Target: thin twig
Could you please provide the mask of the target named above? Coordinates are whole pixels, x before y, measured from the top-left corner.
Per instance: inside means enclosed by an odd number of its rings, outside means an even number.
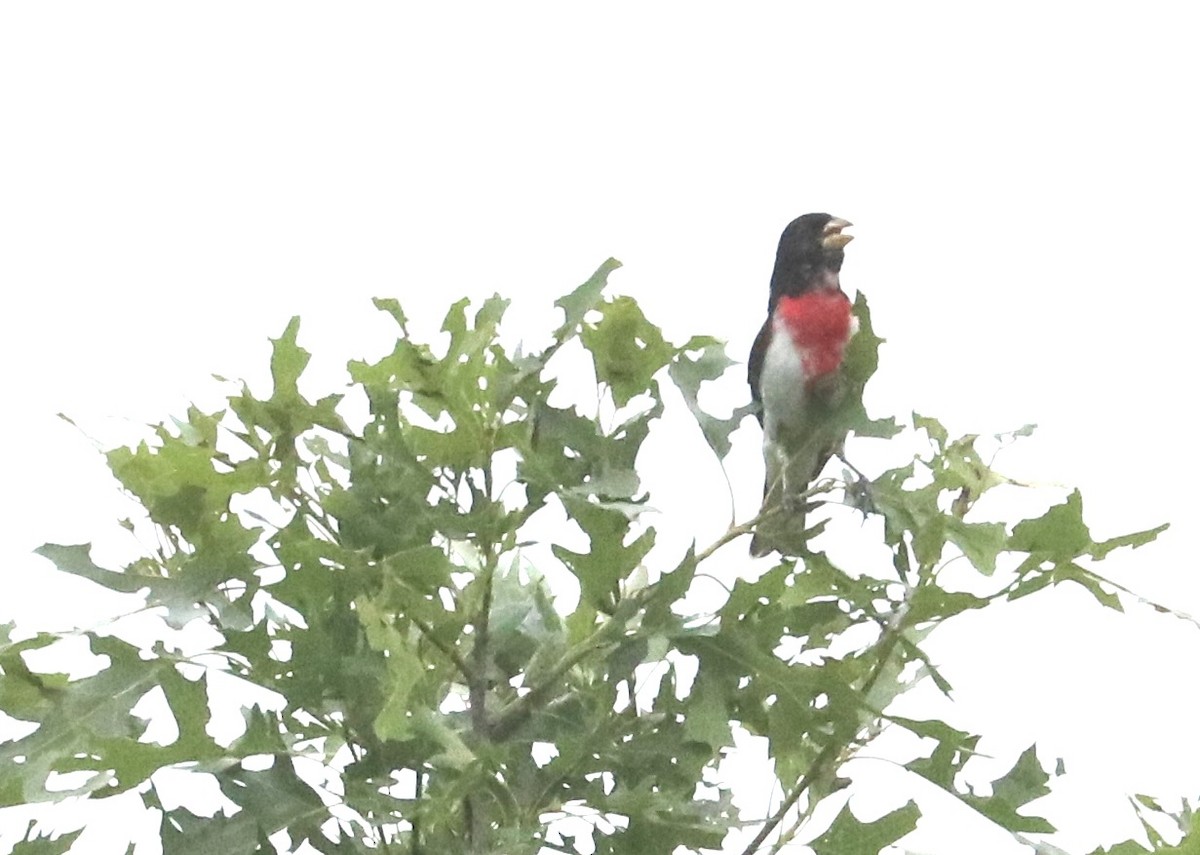
[[[408,616],[429,643],[445,655],[452,663],[459,672],[467,685],[471,686],[474,680],[474,672],[472,668],[456,649],[437,638],[431,625],[416,616]]]
[[[468,683],[471,720],[475,731],[481,735],[486,735],[490,729],[486,706],[487,679],[490,633],[490,614],[492,606],[494,577],[497,569],[499,556],[493,544],[489,542],[479,544],[484,554],[484,565],[480,582],[483,588],[481,601],[474,620],[474,637]],[[486,499],[491,502],[492,483],[490,468],[484,468],[484,475]]]
[[[743,535],[753,532],[762,522],[775,516],[784,511],[783,506],[762,510],[758,515],[744,523],[732,526],[716,541],[696,555],[695,563],[699,564],[725,545]],[[800,502],[829,491],[831,486],[828,482],[824,481],[811,486],[808,490],[789,498],[789,501]]]
[[[1137,593],[1129,588],[1106,577],[1090,569],[1081,568],[1084,573],[1098,582],[1107,584],[1132,597],[1144,605],[1148,606],[1161,613],[1166,613],[1200,627],[1200,620],[1187,613],[1168,607]]]
[[[837,743],[830,741],[819,753],[792,792],[780,807],[764,825],[758,834],[743,851],[743,855],[753,855],[765,842],[770,835],[807,790],[818,775],[837,753],[838,749]]]
[[[541,682],[524,695],[516,699],[497,712],[492,724],[491,733],[494,738],[501,739],[507,736],[531,714],[538,703],[555,688],[560,680],[579,663],[609,642],[609,637],[621,633],[626,622],[611,618],[563,656],[558,665],[553,668]],[[637,600],[639,596],[635,595],[624,601]]]
[[[752,531],[762,520],[765,516],[769,516],[771,512],[764,512],[745,523],[732,526],[716,541],[708,547],[697,554],[694,561],[698,564],[705,560],[722,547],[733,540]]]
[[[826,767],[838,754],[843,746],[831,739],[813,761],[797,785],[752,841],[743,851],[742,855],[753,855],[767,840],[820,774],[824,773]],[[900,637],[900,629],[906,610],[902,608],[897,610],[890,625],[881,640],[877,661],[860,690],[861,694],[865,697],[882,676],[883,672]]]

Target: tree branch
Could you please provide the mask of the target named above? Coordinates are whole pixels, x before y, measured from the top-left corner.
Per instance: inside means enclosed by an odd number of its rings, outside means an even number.
[[[733,525],[716,541],[696,555],[696,565],[708,558],[723,546],[743,535],[753,532],[760,523],[781,513],[783,508],[777,507],[768,510],[764,510],[748,521],[739,525]],[[827,482],[819,482],[803,492],[791,498],[795,501],[802,501],[829,491],[830,487]]]
[[[825,772],[829,763],[834,760],[845,746],[831,739],[812,762],[794,789],[751,842],[743,851],[742,855],[753,855],[765,842],[818,777]],[[903,603],[897,611],[881,639],[876,663],[859,691],[865,697],[881,677],[895,647],[899,640],[903,617],[907,610]]]
[[[756,836],[743,851],[743,855],[753,855],[765,842],[770,835],[799,800],[828,763],[835,757],[840,747],[836,742],[831,741],[821,750],[795,788],[775,813],[770,817]]]
[[[537,706],[558,684],[561,679],[574,667],[598,649],[607,645],[611,636],[621,634],[626,621],[612,617],[567,653],[537,686],[499,710],[492,723],[491,734],[495,739],[502,739],[506,737],[529,717]],[[641,597],[636,595],[625,599],[622,604],[633,602],[638,604]]]
[[[433,629],[428,623],[415,616],[409,616],[410,620],[418,629],[426,640],[449,659],[462,676],[465,683],[470,687],[474,681],[474,670],[454,647],[447,644],[435,636]]]
[[[761,513],[745,523],[731,526],[720,538],[696,555],[695,559],[696,565],[705,560],[726,544],[745,534],[752,532],[765,516],[771,512]]]
[[[471,720],[474,730],[481,735],[488,734],[490,727],[486,710],[487,679],[490,633],[490,613],[492,605],[494,576],[498,559],[491,544],[487,544],[485,563],[480,581],[483,588],[481,602],[474,621],[474,642],[471,652],[471,663],[469,669],[468,688]]]

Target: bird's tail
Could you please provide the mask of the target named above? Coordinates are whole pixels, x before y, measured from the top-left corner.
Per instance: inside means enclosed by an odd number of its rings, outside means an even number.
[[[759,519],[750,544],[750,553],[752,557],[761,557],[773,551],[778,551],[785,555],[794,555],[803,552],[806,539],[806,509],[802,503],[793,508],[783,496],[772,496],[768,485]]]
[[[750,544],[750,555],[760,557],[774,550],[784,555],[802,555],[806,546],[806,513],[809,503],[803,495],[823,467],[828,455],[814,457],[809,448],[802,448],[800,452],[786,459],[769,452],[765,455],[766,471],[763,501],[758,523]]]

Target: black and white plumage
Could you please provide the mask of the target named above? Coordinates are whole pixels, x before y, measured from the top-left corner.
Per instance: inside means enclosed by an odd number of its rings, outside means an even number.
[[[839,286],[844,249],[853,237],[843,232],[851,223],[822,212],[801,216],[789,224],[781,236],[771,281],[767,318],[754,343],[749,360],[748,378],[764,435],[763,447],[766,472],[763,507],[764,513],[751,544],[751,554],[758,556],[775,549],[788,554],[796,551],[804,542],[804,503],[801,497],[845,439],[845,430],[828,417],[844,395],[843,356],[856,327],[849,299]]]

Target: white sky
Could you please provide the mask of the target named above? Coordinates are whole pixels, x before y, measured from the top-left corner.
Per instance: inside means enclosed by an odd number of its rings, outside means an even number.
[[[1037,421],[1041,430],[1000,462],[1020,477],[1083,488],[1087,518],[1098,538],[1171,521],[1175,526],[1155,546],[1112,559],[1107,572],[1144,594],[1200,615],[1200,585],[1189,541],[1197,518],[1193,355],[1198,181],[1195,22],[1184,4],[998,4],[771,4],[606,4],[587,14],[574,5],[217,3],[5,4],[0,10],[0,341],[6,402],[0,438],[7,453],[0,618],[48,628],[93,624],[103,605],[93,592],[52,578],[30,551],[43,542],[97,541],[102,559],[128,549],[112,522],[125,509],[88,439],[53,416],[64,410],[102,441],[120,441],[196,399],[217,405],[212,372],[264,381],[269,337],[299,313],[316,380],[331,388],[347,358],[383,352],[390,329],[369,298],[393,295],[430,330],[454,298],[499,292],[514,299],[507,334],[542,341],[553,316],[547,307],[612,254],[626,264],[612,279],[677,341],[699,332],[723,337],[741,360],[761,322],[776,238],[792,216],[823,209],[856,223],[842,282],[867,293],[886,346],[868,397],[877,413],[939,415],[954,431],[990,433]],[[958,689],[955,724],[986,733],[1005,760],[1036,739],[1046,760],[1064,756],[1069,774],[1052,806],[1066,847],[1083,851],[1132,829],[1120,793],[1200,793],[1193,690],[1200,631],[1142,608],[1123,618],[1066,589],[972,618],[929,642]],[[668,544],[713,540],[728,521],[728,500],[718,472],[682,419],[647,473]],[[754,511],[761,474],[757,429],[746,423],[730,463],[741,519]],[[925,838],[930,853],[984,844],[967,826],[954,838]],[[714,406],[742,404],[746,389],[733,376]],[[85,851],[106,852],[97,833]]]

